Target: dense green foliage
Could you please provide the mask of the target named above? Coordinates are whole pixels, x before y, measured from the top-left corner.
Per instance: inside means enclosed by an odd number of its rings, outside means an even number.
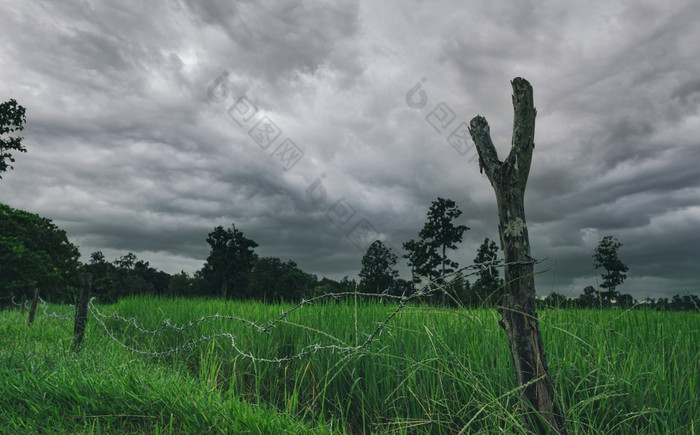
[[[499,271],[497,267],[499,263],[498,255],[499,249],[495,242],[487,238],[484,241],[477,250],[477,254],[473,261],[478,271],[477,278],[471,287],[472,303],[478,306],[493,306],[499,304],[501,298],[503,281],[499,276]]]
[[[311,287],[313,283],[313,277],[300,269],[295,262],[290,260],[283,262],[278,258],[272,257],[265,257],[256,259],[251,275],[249,287],[249,293],[256,298],[268,301],[299,300],[311,293]]]
[[[426,264],[434,267],[432,269],[424,270],[425,274],[433,280],[443,282],[447,274],[454,272],[460,266],[457,262],[450,259],[447,254],[447,250],[454,250],[458,248],[456,244],[462,241],[463,233],[470,229],[463,225],[454,225],[453,221],[463,214],[453,200],[438,197],[430,206],[424,226],[419,232],[420,241],[427,248],[425,254],[427,255]]]
[[[38,288],[43,296],[51,301],[68,302],[73,300],[80,281],[79,272],[79,253],[77,247],[68,241],[65,231],[61,230],[50,220],[31,213],[15,209],[0,203],[0,306],[8,304],[13,296],[18,300],[34,295],[34,288]]]
[[[315,304],[290,313],[266,334],[238,321],[212,317],[182,331],[166,328],[150,335],[137,331],[136,325],[153,330],[163,327],[164,318],[179,326],[216,313],[242,316],[263,325],[291,306],[247,302],[142,297],[122,299],[114,306],[100,306],[108,330],[124,344],[143,352],[167,352],[157,357],[131,352],[110,340],[95,316],[91,314],[82,354],[69,355],[71,321],[43,316],[30,328],[16,311],[0,314],[0,432],[27,432],[34,428],[52,428],[56,432],[271,433],[329,431],[332,424],[335,432],[426,433],[523,433],[508,347],[495,310],[439,309],[427,306],[409,306],[391,320],[379,339],[362,351],[320,350],[298,360],[275,363],[253,362],[231,347],[263,359],[290,356],[314,344],[350,347],[360,344],[397,306],[393,304],[360,302]],[[562,402],[570,433],[589,434],[663,433],[684,434],[697,432],[700,421],[700,348],[697,344],[700,332],[699,312],[674,313],[645,310],[624,311],[547,309],[540,312],[541,327],[557,395]],[[234,341],[224,336],[166,353],[193,340],[222,333],[232,333]],[[135,325],[111,317],[112,312],[137,319]],[[50,307],[62,313],[71,314],[69,307]]]
[[[393,253],[389,247],[379,240],[375,240],[368,248],[361,260],[360,283],[360,291],[370,293],[377,293],[388,292],[394,287],[394,283],[398,278],[398,272],[395,268],[397,260],[397,256]]]
[[[463,225],[455,225],[453,221],[463,213],[452,199],[439,198],[432,202],[428,211],[425,224],[418,234],[418,242],[412,239],[402,245],[406,251],[405,258],[407,258],[412,271],[412,279],[413,283],[420,282],[423,277],[428,281],[434,282],[445,288],[448,283],[447,276],[456,271],[459,265],[456,261],[450,259],[447,250],[457,250],[457,244],[462,241],[463,233],[470,229]],[[441,295],[442,306],[446,304],[446,296],[444,291]]]
[[[625,274],[629,269],[621,260],[618,255],[618,251],[622,244],[612,236],[605,236],[599,243],[595,249],[593,257],[595,269],[603,269],[604,273],[601,276],[603,281],[599,286],[605,289],[600,295],[603,300],[608,303],[613,299],[619,297],[620,293],[616,291],[616,287],[624,282],[627,276]]]
[[[169,292],[170,275],[151,267],[147,261],[139,260],[134,253],[129,253],[109,263],[100,250],[91,254],[90,262],[84,267],[85,271],[92,274],[92,283],[91,294],[97,297],[102,303],[116,302],[120,297],[149,294],[163,295],[174,294]],[[179,293],[184,296],[188,293]]]
[[[17,131],[23,131],[26,120],[26,109],[17,103],[15,99],[11,99],[0,104],[0,179],[2,179],[2,173],[14,168],[9,164],[16,161],[10,151],[26,152],[26,148],[22,144],[22,136],[7,137],[3,138],[3,135]]]
[[[246,298],[251,296],[249,285],[250,278],[257,256],[254,251],[258,244],[246,236],[232,224],[231,228],[225,229],[221,226],[216,227],[208,236],[206,240],[211,247],[209,255],[200,273],[202,279],[205,293],[214,294],[218,293],[221,297]]]

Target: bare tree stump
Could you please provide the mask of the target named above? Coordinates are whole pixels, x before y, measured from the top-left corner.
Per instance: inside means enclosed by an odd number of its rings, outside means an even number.
[[[523,403],[523,417],[528,428],[539,433],[554,432],[565,433],[563,415],[554,400],[554,394],[535,309],[534,261],[530,255],[530,248],[524,210],[524,194],[533,154],[536,110],[533,104],[533,92],[530,83],[522,78],[515,78],[512,82],[515,117],[513,129],[512,147],[505,161],[500,161],[490,136],[489,124],[484,117],[477,116],[470,121],[470,133],[479,153],[480,170],[485,172],[496,194],[499,219],[499,235],[505,261],[505,282],[502,306],[498,308],[502,317],[498,324],[506,331],[510,345],[516,380]]]
[[[74,329],[74,336],[72,346],[72,351],[78,353],[83,339],[86,326],[89,296],[91,285],[92,274],[88,273],[84,273],[82,277],[82,285],[79,299],[76,305],[76,309]]]

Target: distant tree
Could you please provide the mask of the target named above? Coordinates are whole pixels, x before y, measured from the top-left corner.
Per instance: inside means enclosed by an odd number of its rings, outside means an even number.
[[[696,295],[684,295],[684,304],[687,310],[692,311],[699,311],[700,313],[700,298]]]
[[[216,227],[208,236],[206,240],[211,247],[210,253],[202,270],[201,275],[209,288],[214,292],[218,292],[224,298],[230,297],[243,298],[249,297],[248,288],[249,279],[257,257],[253,250],[259,245],[252,240],[247,238],[232,224],[231,229],[225,229],[221,226]]]
[[[668,298],[659,298],[655,301],[654,308],[655,309],[661,311],[665,311],[669,310],[670,306],[669,303]]]
[[[462,291],[460,295],[460,300],[463,305],[468,306],[472,306],[471,301],[472,289],[472,285],[469,280],[465,280],[464,283]]]
[[[599,302],[598,293],[593,286],[588,286],[584,288],[583,293],[579,297],[580,306],[586,308],[591,308],[597,306]]]
[[[616,291],[616,287],[621,284],[627,277],[625,273],[630,269],[622,262],[618,256],[618,250],[622,245],[618,240],[611,236],[605,236],[599,243],[595,250],[593,257],[594,261],[594,266],[597,270],[601,268],[606,272],[602,274],[603,283],[599,286],[608,290],[601,292],[601,298],[608,304],[611,300],[619,296],[619,292]]]
[[[496,266],[499,263],[498,254],[499,249],[495,242],[486,237],[484,241],[477,250],[477,254],[473,261],[478,270],[477,275],[478,277],[472,286],[472,293],[476,298],[480,306],[492,306],[500,303],[503,281],[499,276],[499,272]]]
[[[566,308],[568,304],[567,297],[563,295],[556,292],[553,292],[545,298],[544,303],[545,307],[562,308]]]
[[[136,265],[145,264],[139,260],[135,254],[128,252],[127,254],[116,259],[113,263],[114,267],[113,272],[114,275],[113,282],[116,288],[114,289],[117,297],[145,295],[143,294],[154,294],[155,290],[152,284],[146,281],[139,273]]]
[[[0,203],[0,299],[9,300],[13,294],[19,297],[23,295],[32,296],[34,287],[39,288],[42,297],[53,302],[73,302],[80,280],[79,249],[68,240],[65,231],[61,230],[50,220],[28,212],[15,209]]]
[[[631,295],[627,294],[621,294],[617,299],[617,305],[622,308],[626,308],[624,309],[630,308],[635,304],[635,300],[634,299]]]
[[[415,290],[415,285],[421,283],[421,277],[429,278],[433,276],[438,265],[439,259],[435,256],[431,257],[428,252],[429,250],[427,245],[422,241],[417,241],[412,239],[403,244],[403,249],[407,252],[402,256],[407,259],[408,265],[411,269],[411,283],[414,292]]]
[[[700,298],[696,295],[685,295],[683,300],[686,300],[685,304],[688,308],[688,310],[695,311],[699,311],[700,313]]]
[[[470,305],[470,290],[471,286],[468,280],[467,281],[461,272],[457,272],[448,281],[445,286],[446,291],[449,296],[448,301],[448,305],[455,307],[460,306],[466,306]]]
[[[167,294],[171,296],[190,297],[198,295],[198,289],[196,286],[195,279],[183,270],[179,273],[171,275],[168,283]]]
[[[679,311],[683,310],[684,306],[683,301],[680,295],[676,294],[672,298],[670,305],[671,310]]]
[[[115,302],[118,298],[118,294],[120,290],[115,281],[115,266],[106,260],[104,254],[100,251],[96,251],[91,254],[89,263],[84,266],[85,271],[92,274],[92,282],[91,291],[92,295],[96,296],[100,302]]]
[[[444,285],[446,276],[457,269],[459,265],[456,261],[450,260],[447,255],[447,249],[454,250],[462,240],[463,233],[470,229],[463,225],[454,225],[453,220],[457,219],[462,213],[453,200],[438,197],[430,206],[427,216],[427,221],[419,233],[419,246],[425,250],[422,265],[430,279],[436,281],[440,285]],[[442,304],[445,306],[446,300],[444,292],[441,296]],[[436,264],[438,268],[432,268]]]
[[[361,261],[362,268],[359,274],[360,278],[360,291],[370,293],[381,293],[385,291],[389,291],[395,281],[398,277],[398,272],[394,268],[397,261],[397,257],[381,240],[376,240],[368,248]]]
[[[352,292],[356,291],[358,286],[356,280],[354,279],[350,280],[348,276],[344,276],[339,283],[340,283],[341,290],[344,292]]]
[[[90,260],[86,266],[87,272],[91,273],[93,277],[92,279],[93,285],[95,281],[105,276],[109,273],[112,266],[106,259],[102,251],[96,251],[91,253]]]
[[[133,268],[135,274],[144,281],[152,286],[156,295],[164,295],[168,293],[169,283],[171,277],[168,273],[158,270],[150,266],[148,261],[139,260],[134,263]]]
[[[700,311],[700,298],[697,296],[688,294],[681,296],[677,294],[672,297],[670,304],[667,299],[665,302],[665,308],[676,311]]]
[[[408,297],[413,294],[413,287],[412,283],[400,278],[396,278],[392,283],[389,290],[389,294],[395,296],[403,296]]]
[[[90,262],[84,266],[84,271],[93,274],[91,293],[97,297],[101,303],[113,303],[126,296],[149,294],[164,295],[168,294],[171,276],[165,272],[150,267],[147,261],[139,260],[135,254],[130,252],[116,259],[112,263],[108,262],[101,250],[91,253]]]
[[[272,257],[263,257],[256,260],[250,277],[249,292],[251,296],[257,299],[263,299],[270,302],[299,300],[307,295],[310,291],[311,276],[300,269],[294,261],[290,260],[283,262],[278,258]]]
[[[122,269],[129,270],[133,269],[138,259],[134,253],[128,252],[127,254],[114,260],[114,264],[117,268]]]
[[[14,98],[0,104],[0,179],[2,179],[2,173],[14,168],[9,164],[16,162],[10,151],[26,152],[26,148],[22,144],[23,137],[19,136],[3,138],[1,136],[10,133],[17,131],[23,131],[26,121],[25,108],[18,104]]]
[[[317,281],[314,287],[312,292],[312,296],[318,296],[326,294],[335,293],[339,293],[345,291],[339,282],[329,278],[325,277]]]

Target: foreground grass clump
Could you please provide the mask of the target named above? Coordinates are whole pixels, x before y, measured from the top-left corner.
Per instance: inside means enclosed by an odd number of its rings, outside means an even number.
[[[291,433],[305,434],[312,432],[312,427],[272,409],[243,402],[238,397],[222,394],[169,365],[160,365],[140,356],[136,356],[94,330],[89,330],[80,355],[70,353],[72,322],[39,316],[30,328],[18,313],[3,311],[0,315],[0,429],[0,433],[161,433],[178,434],[182,433],[251,434]],[[329,429],[317,433],[331,433]]]
[[[115,431],[193,433],[292,433],[323,432],[370,433],[523,433],[507,342],[494,310],[438,309],[426,306],[409,306],[399,312],[367,348],[356,350],[396,308],[395,304],[340,302],[320,303],[291,312],[265,334],[239,320],[206,317],[216,314],[238,316],[265,326],[291,306],[214,300],[131,298],[110,306],[98,306],[105,318],[90,316],[83,352],[77,357],[69,353],[72,322],[44,316],[30,329],[16,312],[0,312],[0,406],[11,410],[0,415],[0,431],[48,424],[59,432],[111,432]],[[639,311],[562,310],[552,309],[540,313],[541,326],[558,398],[562,403],[570,433],[695,433],[700,421],[700,336],[700,314]],[[313,349],[315,345],[330,347],[298,359],[285,359]],[[275,364],[249,358],[284,359]],[[133,320],[126,321],[110,315],[114,313]],[[44,396],[52,398],[42,409]],[[26,398],[17,392],[28,391]]]

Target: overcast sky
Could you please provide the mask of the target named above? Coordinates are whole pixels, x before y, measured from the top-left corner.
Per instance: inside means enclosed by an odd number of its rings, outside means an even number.
[[[623,243],[619,256],[630,268],[627,281],[618,289],[638,297],[700,293],[700,169],[700,2],[692,0],[646,1],[278,1],[251,2],[176,0],[158,2],[52,1],[3,0],[0,21],[0,102],[14,98],[27,109],[26,154],[17,155],[15,168],[0,180],[0,202],[53,219],[80,248],[83,262],[97,249],[112,260],[131,251],[155,267],[173,273],[200,269],[209,251],[205,236],[216,226],[235,226],[259,244],[258,254],[295,260],[305,271],[337,279],[356,276],[367,244],[378,237],[403,254],[401,244],[418,235],[431,202],[440,197],[454,199],[463,213],[458,223],[471,227],[453,259],[469,265],[485,236],[498,241],[495,195],[485,174],[480,174],[473,142],[452,133],[479,113],[487,119],[501,159],[509,152],[513,117],[510,80],[520,75],[531,82],[538,111],[534,154],[524,202],[533,256],[540,259],[537,293],[558,292],[574,296],[597,281],[591,254],[602,236],[613,235]]]

